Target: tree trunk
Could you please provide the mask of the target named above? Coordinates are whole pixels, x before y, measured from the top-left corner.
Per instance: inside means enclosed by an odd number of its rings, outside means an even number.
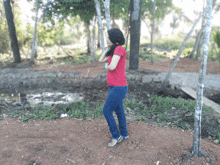
[[[197,34],[196,41],[193,51],[191,53],[190,58],[192,58],[193,60],[194,56],[195,50],[199,51],[201,47],[199,49],[197,48],[198,46],[200,40],[201,42],[201,35],[204,30],[204,23],[201,24],[203,25],[199,33]],[[216,1],[218,0],[213,0],[212,8],[213,10],[216,4]],[[198,56],[196,56],[196,59],[198,59]],[[203,4],[205,4],[204,1]],[[200,56],[199,53],[198,55]],[[202,22],[204,22],[203,20]],[[197,39],[198,38],[200,39]]]
[[[196,60],[198,60],[198,59],[201,55],[201,48],[203,41],[203,31],[202,31],[200,36],[199,39],[197,49]]]
[[[201,121],[202,113],[203,97],[204,79],[204,78],[206,74],[207,58],[208,54],[209,42],[211,29],[212,11],[212,0],[207,0],[207,3],[208,11],[206,14],[206,18],[207,22],[205,26],[204,35],[204,41],[202,49],[202,56],[200,68],[199,73],[199,78],[197,88],[197,100],[195,109],[194,128],[193,141],[193,145],[192,154],[196,156],[203,156],[204,154],[201,150]]]
[[[92,50],[91,52],[92,47],[91,44],[91,39],[90,26],[90,21],[86,21],[85,23],[87,32],[87,53],[90,54],[91,54]]]
[[[21,61],[19,49],[16,33],[16,30],[15,25],[13,19],[13,15],[11,7],[10,0],[3,0],[5,11],[5,13],[8,25],[9,33],[10,34],[11,46],[13,52],[14,60],[15,63],[20,63]]]
[[[193,59],[194,59],[195,54],[194,56],[194,54],[196,49],[197,49],[201,36],[203,29],[203,27],[198,33],[197,35],[195,44],[193,50],[190,55],[190,58]]]
[[[153,9],[153,22],[151,36],[151,63],[153,64],[154,63],[153,56],[153,44],[154,30],[154,26],[155,16],[155,12],[156,0],[154,0]]]
[[[203,43],[203,33],[204,27],[203,29],[205,22],[205,13],[203,13],[202,22],[201,26],[202,32],[200,36],[200,38],[198,42],[197,51],[196,56],[196,60],[198,60],[198,59],[201,55],[201,47]],[[203,11],[205,7],[205,0],[203,0]]]
[[[30,48],[29,42],[30,44],[29,39],[29,33],[28,35],[29,31],[29,25],[31,24],[27,23],[27,37],[28,41],[26,42],[28,42],[27,47],[28,48],[26,58],[27,59],[29,55],[29,46]]]
[[[104,5],[105,9],[105,14],[107,26],[107,30],[110,30],[111,28],[111,24],[110,11],[110,0],[104,0],[106,1],[103,0]]]
[[[127,30],[125,44],[126,46],[125,51],[127,52],[128,43],[129,39],[130,29],[130,20],[131,22],[130,16],[129,18],[131,8],[131,4],[129,4],[128,11],[128,13],[126,23],[126,30]]]
[[[114,12],[113,10],[112,17],[112,28],[115,28],[115,17]]]
[[[93,64],[96,60],[96,55],[95,57],[96,53],[96,35],[95,31],[96,27],[96,22],[97,18],[95,16],[94,20],[93,29],[93,38],[92,51],[93,49],[92,54],[92,62]]]
[[[105,50],[104,41],[104,36],[103,27],[101,15],[100,4],[98,0],[94,0],[95,5],[98,18],[99,28],[100,35],[101,41],[102,54]],[[105,68],[105,63],[103,63],[102,66],[102,68]],[[107,71],[106,68],[105,71]]]
[[[37,30],[38,16],[39,7],[38,0],[36,0],[36,10],[35,25],[34,32],[32,46],[31,56],[30,63],[34,63],[34,58],[36,57],[37,51]]]
[[[11,55],[12,49],[10,39],[9,30],[7,30],[9,28],[6,27],[6,32],[8,42],[9,52],[10,57]],[[7,22],[5,22],[5,24],[7,27]],[[12,56],[11,58],[13,58]]]
[[[141,9],[141,5],[142,1],[140,0],[130,0],[131,7],[130,24],[131,28],[130,35],[130,54],[129,65],[129,69],[135,70],[138,69],[139,65],[139,54],[140,36],[140,23]]]
[[[169,80],[171,76],[172,72],[174,69],[178,61],[183,49],[184,49],[185,45],[187,41],[190,37],[192,33],[200,19],[201,18],[204,11],[203,10],[202,14],[201,13],[198,19],[197,19],[192,28],[187,35],[184,40],[183,43],[182,43],[177,55],[170,69],[163,82],[162,85],[164,87],[169,85]]]
[[[98,35],[97,48],[100,48],[100,32],[98,27]]]
[[[125,51],[127,51],[128,41],[129,40],[130,28],[128,26],[127,30],[128,28],[127,32],[125,44],[126,46]]]

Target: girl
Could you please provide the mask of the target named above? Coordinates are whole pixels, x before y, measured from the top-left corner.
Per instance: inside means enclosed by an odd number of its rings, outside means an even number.
[[[125,40],[123,34],[120,29],[114,28],[113,28],[108,31],[108,35],[107,44],[110,49],[107,49],[102,55],[99,60],[99,62],[108,62],[105,67],[108,71],[107,76],[107,82],[109,86],[109,93],[105,104],[103,109],[103,113],[108,124],[109,128],[110,131],[112,135],[112,139],[108,145],[109,147],[113,147],[124,139],[128,139],[129,138],[127,130],[126,119],[124,112],[123,104],[123,100],[127,94],[128,88],[126,77],[125,67],[126,61],[126,53],[125,49],[121,46],[125,43]],[[120,135],[115,120],[113,116],[113,111],[115,111],[117,115],[119,125]]]

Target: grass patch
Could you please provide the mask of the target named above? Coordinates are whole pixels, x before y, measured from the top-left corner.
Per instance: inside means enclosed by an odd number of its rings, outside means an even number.
[[[169,50],[175,50],[180,49],[180,47],[184,39],[179,37],[175,37],[175,39],[171,39],[167,38],[163,39],[154,39],[154,43],[156,47],[157,45],[157,47]],[[186,43],[185,48],[193,48],[194,46],[195,40],[193,39],[189,39]]]
[[[160,126],[168,126],[172,128],[176,128],[177,127],[186,130],[194,128],[194,113],[195,109],[196,101],[192,100],[187,100],[180,98],[163,97],[155,95],[149,98],[145,104],[140,101],[136,99],[129,100],[127,99],[124,100],[124,105],[125,115],[127,116],[132,113],[138,121],[142,121],[159,125]],[[83,120],[87,118],[93,119],[98,118],[102,119],[104,117],[102,112],[104,105],[103,103],[86,102],[78,101],[73,103],[64,105],[46,106],[39,106],[31,107],[31,111],[19,111],[17,110],[11,113],[11,117],[21,119],[23,122],[28,121],[31,119],[44,119],[49,120],[56,119],[60,118],[60,115],[66,113],[70,116],[67,118],[74,118]],[[202,119],[202,128],[203,126],[202,134],[205,136],[211,136],[216,139],[219,139],[219,131],[220,127],[219,123],[219,116],[213,115],[212,109],[206,106],[203,106]]]

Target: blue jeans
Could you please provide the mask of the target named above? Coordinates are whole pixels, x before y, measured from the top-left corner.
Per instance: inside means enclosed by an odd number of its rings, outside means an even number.
[[[109,93],[105,104],[103,110],[103,115],[104,115],[109,127],[109,129],[112,135],[112,138],[117,139],[120,137],[120,136],[117,125],[113,116],[113,112],[114,110],[116,114],[119,122],[119,128],[120,132],[123,137],[128,136],[126,121],[126,118],[124,113],[123,100],[125,97],[128,91],[128,86],[109,86]]]

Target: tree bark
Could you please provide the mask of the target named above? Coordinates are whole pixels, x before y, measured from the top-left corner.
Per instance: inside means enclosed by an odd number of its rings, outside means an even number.
[[[198,59],[201,55],[201,46],[203,42],[203,31],[202,31],[199,37],[199,39],[197,47],[196,56],[196,60],[198,60]]]
[[[93,64],[96,60],[96,55],[95,57],[96,53],[96,35],[95,31],[96,27],[96,22],[97,18],[95,16],[94,20],[93,29],[93,38],[92,51],[93,49],[92,54],[92,62]]]
[[[127,32],[125,44],[126,46],[125,51],[127,51],[128,41],[129,40],[130,28],[128,26],[127,31]]]
[[[164,87],[169,85],[169,80],[171,76],[172,72],[174,69],[178,61],[183,49],[184,49],[185,45],[187,41],[190,37],[197,24],[202,16],[202,15],[204,11],[200,14],[200,15],[199,17],[194,24],[192,28],[187,35],[182,43],[177,55],[170,69],[163,82],[162,85]]]
[[[105,50],[104,39],[104,37],[103,27],[101,15],[100,4],[98,0],[94,0],[95,5],[98,18],[99,28],[100,35],[101,41],[102,54]],[[105,68],[105,63],[103,63],[102,66],[102,68]],[[105,71],[107,71],[106,68]]]
[[[8,42],[9,52],[10,57],[11,55],[12,49],[10,39],[9,29],[8,31],[6,26],[6,33]],[[5,22],[5,25],[7,25],[7,22]],[[13,58],[13,57],[12,56],[12,58]]]
[[[194,52],[195,54],[196,49],[198,52],[201,48],[201,46],[198,50],[199,41],[200,42],[202,37],[201,36],[201,35],[204,30],[204,25],[202,22],[202,25],[203,25],[201,29],[197,35],[195,45],[192,52],[191,53],[190,58],[194,59],[195,57]],[[213,10],[216,4],[216,1],[218,0],[213,0],[212,8]],[[200,54],[197,54],[196,58],[197,60],[199,55],[200,57]],[[201,21],[203,22],[205,21]],[[214,14],[213,15],[214,17]]]
[[[37,51],[37,30],[38,16],[39,7],[38,0],[36,0],[36,4],[35,2],[36,6],[36,10],[35,23],[34,33],[33,38],[32,47],[31,56],[30,63],[34,63],[34,58],[36,57]]]
[[[141,5],[142,1],[140,0],[130,0],[131,8],[130,24],[131,28],[130,35],[130,54],[129,65],[129,69],[135,70],[138,69],[139,65],[139,54],[140,36],[140,23],[141,9]]]
[[[6,17],[8,25],[9,33],[10,34],[11,46],[13,52],[14,60],[15,63],[20,63],[21,61],[19,49],[16,33],[16,30],[15,25],[13,19],[13,15],[11,6],[10,1],[11,0],[3,0],[5,12]]]
[[[27,51],[26,60],[28,58],[29,54],[29,46],[30,48],[29,42],[30,44],[28,37],[29,39],[29,35],[28,32],[29,34],[29,29],[30,23],[27,23],[27,37],[28,41],[26,42],[28,42],[27,47]]]
[[[125,50],[127,52],[128,43],[129,39],[130,29],[130,22],[131,20],[129,16],[131,9],[131,4],[129,4],[128,11],[128,13],[126,23],[126,27],[127,25],[126,30],[127,30],[125,44],[126,45]]]
[[[85,22],[87,34],[87,53],[91,54],[92,50],[91,52],[92,47],[91,44],[91,39],[90,26],[90,21],[87,21]]]
[[[102,47],[100,45],[100,32],[98,27],[98,35],[97,48],[98,48]]]
[[[107,30],[110,30],[111,28],[111,24],[110,11],[110,0],[104,0],[106,1],[102,0],[104,4],[105,10],[105,14],[107,26]]]
[[[203,35],[204,27],[203,29],[205,22],[205,16],[204,12],[202,18],[202,22],[201,26],[202,32],[200,36],[200,38],[198,42],[196,54],[196,60],[198,60],[198,59],[201,55],[201,47],[203,43]],[[205,0],[203,0],[203,11],[205,7]]]
[[[202,113],[203,97],[204,79],[204,78],[206,74],[207,59],[208,53],[209,44],[211,28],[212,12],[212,0],[207,0],[207,3],[208,11],[206,14],[206,18],[207,22],[205,26],[204,35],[204,41],[202,49],[202,56],[200,68],[199,73],[199,78],[197,88],[197,98],[195,110],[194,127],[193,141],[193,145],[192,154],[196,156],[203,156],[204,154],[201,150],[201,121]]]
[[[154,26],[155,16],[155,12],[156,0],[154,0],[153,9],[153,22],[151,36],[151,63],[153,64],[154,63],[153,56],[153,45],[154,31]]]
[[[194,54],[198,46],[201,36],[203,29],[201,29],[198,33],[197,35],[195,44],[193,50],[190,55],[190,58],[193,59],[194,59],[195,54],[194,56]]]

